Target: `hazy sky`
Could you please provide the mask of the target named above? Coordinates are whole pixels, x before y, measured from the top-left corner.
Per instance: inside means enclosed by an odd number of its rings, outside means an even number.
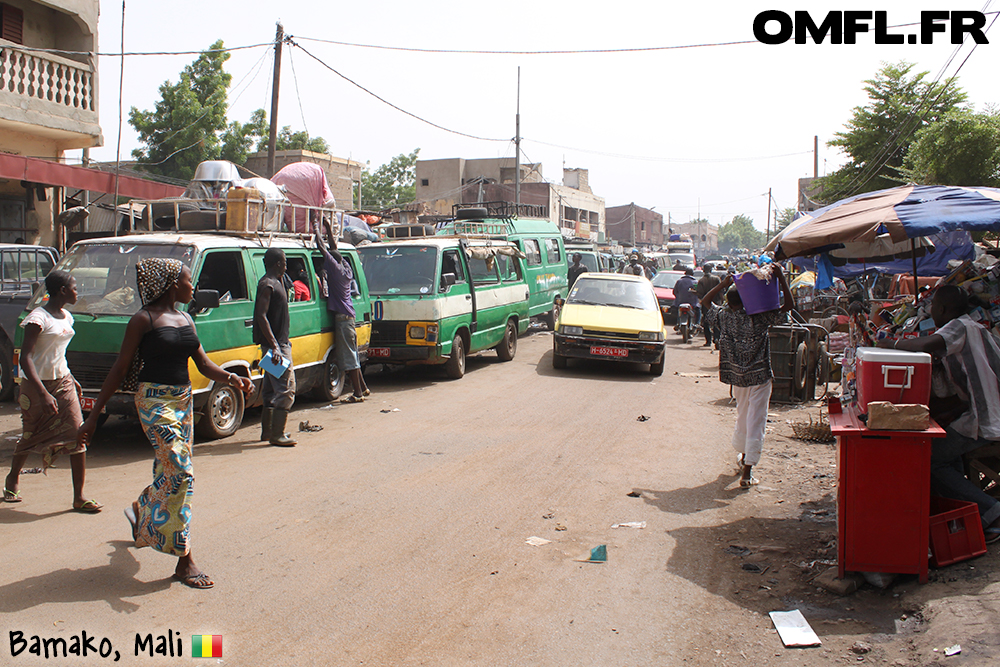
[[[887,12],[889,27],[918,22],[921,10],[999,10],[997,0],[876,0],[872,3],[730,1],[622,0],[611,2],[547,0],[474,3],[463,0],[345,2],[244,0],[239,3],[131,0],[126,5],[124,51],[186,51],[203,49],[222,38],[228,48],[273,42],[276,21],[282,21],[286,34],[334,70],[407,112],[455,132],[498,141],[473,139],[430,126],[377,100],[293,46],[283,48],[279,124],[326,138],[334,155],[370,163],[373,170],[396,155],[420,148],[421,159],[513,157],[518,71],[521,67],[520,106],[523,161],[541,162],[546,179],[559,183],[563,166],[589,169],[591,188],[611,206],[634,202],[684,223],[700,214],[715,225],[745,213],[763,230],[767,217],[769,187],[779,208],[795,206],[796,179],[813,174],[813,136],[820,136],[819,174],[838,167],[844,156],[824,145],[866,99],[862,86],[886,62],[910,61],[931,75],[953,75],[973,48],[952,46],[949,34],[937,34],[933,45],[876,45],[873,33],[858,35],[858,44],[760,44],[753,37],[753,18],[763,10],[808,11],[817,24],[829,11],[859,9]],[[158,85],[176,76],[196,55],[175,56],[125,56],[121,156],[126,160],[139,142],[126,117],[131,106],[150,110],[159,98]],[[232,77],[229,118],[245,122],[255,108],[270,108],[272,50],[264,46],[233,52],[226,66]],[[976,109],[999,105],[1000,27],[964,63],[957,78]],[[119,129],[119,57],[100,57],[100,115],[106,146],[92,151],[94,159],[114,161]],[[745,42],[737,44],[613,53],[531,54],[424,53],[331,44],[315,40],[427,50],[501,51],[612,50]],[[121,49],[121,1],[101,0],[100,52],[115,53]],[[904,34],[920,30],[914,26],[889,29]]]

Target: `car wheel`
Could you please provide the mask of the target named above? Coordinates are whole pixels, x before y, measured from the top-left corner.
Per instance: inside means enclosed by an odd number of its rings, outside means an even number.
[[[346,383],[346,373],[340,369],[332,349],[326,364],[324,372],[319,384],[314,391],[314,395],[319,399],[323,401],[332,402],[340,398],[344,390]]]
[[[196,429],[201,438],[212,440],[227,437],[235,433],[241,424],[244,412],[244,395],[240,390],[223,383],[216,382],[210,392],[201,417],[197,424]]]
[[[14,396],[15,384],[13,374],[13,353],[6,344],[0,344],[0,401],[6,402],[11,400]]]
[[[449,378],[456,379],[460,379],[464,376],[466,364],[466,359],[463,338],[457,333],[452,343],[452,349],[451,356],[445,364],[445,371]]]
[[[567,368],[567,357],[557,354],[553,351],[552,360],[552,364],[554,369],[561,370]]]
[[[665,351],[659,362],[651,363],[649,369],[650,374],[657,377],[662,376],[664,371],[665,363]]]
[[[497,345],[496,349],[499,359],[503,361],[510,361],[515,357],[517,346],[517,332],[514,320],[508,321],[502,341]]]

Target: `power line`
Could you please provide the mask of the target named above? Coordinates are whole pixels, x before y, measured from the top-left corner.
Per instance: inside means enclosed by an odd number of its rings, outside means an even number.
[[[188,55],[199,55],[207,53],[214,53],[227,52],[273,46],[273,42],[232,47],[226,47],[219,49],[205,49],[190,51],[130,52],[109,52],[77,51],[15,45],[16,50],[68,56],[100,56],[120,58],[126,56],[165,56]]]
[[[289,38],[287,43],[300,49],[307,55],[315,60],[324,67],[351,84],[387,105],[419,121],[446,132],[465,137],[482,141],[499,142],[506,142],[510,139],[487,138],[450,129],[425,119],[390,102],[341,73],[307,50]]]
[[[522,137],[522,141],[529,141],[541,145],[589,154],[626,159],[660,162],[685,163],[721,163],[765,160],[796,156],[813,153],[810,151],[803,151],[794,153],[766,156],[725,158],[684,158],[649,156],[642,156],[583,149]]]
[[[747,40],[724,42],[664,46],[603,49],[557,50],[470,50],[448,49],[433,49],[354,43],[318,38],[303,37],[296,35],[296,39],[351,47],[393,51],[440,54],[485,55],[553,55],[649,52],[739,45],[760,43],[756,40]]]

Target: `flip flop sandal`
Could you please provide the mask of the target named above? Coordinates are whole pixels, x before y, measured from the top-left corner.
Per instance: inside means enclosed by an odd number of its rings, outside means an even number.
[[[748,479],[740,479],[740,488],[749,488],[758,484],[759,480],[752,476]]]
[[[130,524],[133,541],[134,543],[137,538],[137,502],[133,502],[132,506],[125,509],[124,513]]]
[[[1000,528],[984,528],[985,544],[992,544],[1000,541]]]
[[[352,395],[339,401],[343,404],[347,404],[358,403],[364,402],[364,396],[357,396],[352,394]]]
[[[209,589],[214,587],[214,583],[209,576],[204,573],[188,576],[182,576],[175,573],[172,577],[178,581],[189,587],[197,589]]]
[[[20,494],[21,493],[16,491],[14,492],[10,491],[5,487],[3,490],[4,501],[10,503],[18,503],[23,501],[23,499]]]
[[[371,395],[371,393],[370,389],[366,388],[363,392],[362,395],[363,397],[367,397]]]
[[[73,510],[77,512],[89,514],[93,514],[101,512],[104,506],[98,502],[91,499],[92,500],[86,500],[83,504],[78,507],[74,506]]]

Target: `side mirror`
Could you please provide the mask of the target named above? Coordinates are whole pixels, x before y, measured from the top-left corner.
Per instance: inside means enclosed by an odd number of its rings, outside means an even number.
[[[189,308],[190,314],[197,314],[208,309],[217,308],[220,303],[220,296],[218,290],[196,290],[194,298]]]
[[[441,284],[440,291],[445,291],[451,286],[457,283],[457,277],[455,273],[444,273],[441,277]]]
[[[565,304],[565,300],[561,297],[555,297],[554,302],[558,307],[562,308]]]

